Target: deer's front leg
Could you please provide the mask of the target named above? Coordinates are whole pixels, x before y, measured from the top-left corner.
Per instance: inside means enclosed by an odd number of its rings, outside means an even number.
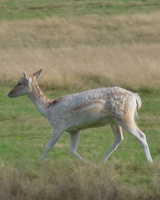
[[[53,147],[55,145],[59,138],[62,134],[64,132],[62,132],[58,130],[54,130],[53,128],[52,133],[49,140],[48,144],[47,144],[44,152],[40,160],[43,161],[48,153]]]
[[[71,137],[70,144],[70,152],[71,152],[73,156],[86,163],[86,161],[76,152],[78,143],[79,136],[80,132],[78,131],[73,131],[75,132],[70,132],[70,139]]]

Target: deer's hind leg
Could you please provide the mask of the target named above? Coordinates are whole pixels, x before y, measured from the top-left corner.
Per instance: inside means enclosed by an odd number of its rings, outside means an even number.
[[[130,116],[128,116],[123,119],[118,120],[117,123],[129,133],[133,136],[140,142],[142,147],[144,151],[145,156],[148,162],[152,163],[153,162],[151,157],[148,145],[145,134],[137,127],[134,121],[134,117]]]
[[[114,136],[114,141],[112,145],[106,153],[102,158],[101,161],[104,161],[102,162],[106,161],[113,152],[114,151],[117,149],[118,145],[122,142],[123,138],[122,130],[120,126],[118,124],[114,123],[112,123],[111,126]]]

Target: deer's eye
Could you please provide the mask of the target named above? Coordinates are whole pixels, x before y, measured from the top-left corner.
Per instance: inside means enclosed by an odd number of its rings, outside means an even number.
[[[20,86],[23,84],[19,83],[16,85]]]

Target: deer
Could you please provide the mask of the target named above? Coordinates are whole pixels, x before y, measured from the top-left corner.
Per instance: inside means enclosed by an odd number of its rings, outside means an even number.
[[[70,135],[70,151],[73,156],[82,161],[87,162],[77,152],[78,142],[81,130],[91,128],[104,126],[109,124],[112,130],[114,136],[114,140],[111,146],[102,158],[101,161],[104,163],[117,148],[122,141],[123,137],[122,128],[137,139],[140,143],[144,152],[146,159],[149,163],[153,163],[150,153],[145,134],[138,128],[134,120],[138,110],[141,106],[141,99],[139,95],[128,90],[118,87],[113,87],[99,88],[63,96],[56,99],[50,99],[46,97],[38,85],[37,80],[41,73],[43,69],[41,69],[29,77],[23,70],[23,76],[18,82],[14,88],[8,93],[8,97],[12,98],[17,97],[24,95],[27,95],[41,114],[48,120],[52,128],[52,132],[49,140],[42,155],[40,160],[43,161],[54,146],[60,137],[64,132],[68,132]]]

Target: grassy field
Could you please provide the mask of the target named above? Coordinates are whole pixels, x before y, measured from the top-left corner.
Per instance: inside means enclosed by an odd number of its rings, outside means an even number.
[[[140,93],[143,103],[142,109],[139,112],[139,116],[137,120],[137,124],[145,133],[147,137],[150,149],[154,162],[152,165],[147,164],[140,144],[131,136],[128,133],[124,132],[125,139],[122,143],[105,164],[98,162],[113,142],[113,136],[109,126],[100,128],[86,130],[82,132],[79,143],[78,150],[81,156],[88,160],[89,163],[87,165],[80,162],[73,158],[69,151],[69,135],[64,133],[52,151],[48,155],[46,161],[41,164],[39,160],[49,138],[51,130],[48,123],[38,112],[27,97],[10,99],[6,96],[11,87],[3,85],[0,91],[0,100],[1,104],[0,115],[1,139],[0,146],[0,199],[92,199],[128,199],[129,194],[131,199],[159,199],[160,195],[159,189],[160,179],[160,160],[159,156],[160,150],[159,144],[160,138],[159,130],[160,110],[160,106],[159,102],[160,96],[160,92],[146,93],[144,91]],[[44,91],[48,97],[53,98],[72,92],[65,90]]]
[[[101,1],[95,0],[81,0],[77,1],[65,0],[29,0],[15,1],[0,0],[0,58],[1,62],[0,69],[0,125],[1,129],[0,144],[0,199],[11,200],[33,199],[44,200],[85,200],[96,199],[107,200],[111,199],[122,200],[134,199],[145,200],[160,200],[160,193],[159,189],[160,183],[160,128],[159,124],[160,116],[160,94],[159,90],[160,70],[160,4],[159,0],[134,1],[120,0]],[[79,143],[78,153],[88,161],[87,165],[80,162],[73,158],[69,151],[69,135],[65,132],[48,156],[44,163],[40,163],[40,158],[50,137],[51,129],[47,121],[37,111],[27,97],[8,99],[7,94],[22,75],[21,68],[30,74],[43,67],[44,70],[39,80],[41,86],[48,97],[55,98],[71,93],[97,87],[103,87],[115,85],[128,88],[139,93],[142,99],[142,108],[138,111],[139,116],[136,121],[141,130],[146,134],[152,157],[155,162],[151,165],[147,164],[141,146],[134,138],[124,131],[124,139],[122,143],[105,164],[98,162],[113,142],[113,135],[109,126],[96,129],[89,129],[82,132]]]
[[[2,1],[1,3],[6,9],[1,9],[0,15],[4,15],[0,19],[0,58],[1,62],[0,73],[0,81],[15,81],[21,74],[21,69],[25,69],[26,72],[31,73],[43,67],[44,71],[41,83],[51,88],[70,88],[75,87],[81,89],[94,87],[115,85],[127,87],[138,90],[143,87],[159,89],[160,69],[159,65],[160,61],[160,25],[160,20],[159,1],[136,1],[135,5],[133,1],[104,1],[55,1],[52,3],[49,1],[33,1]],[[46,17],[47,8],[43,10],[42,7],[47,4],[52,7],[48,10],[54,15],[50,17],[49,13]],[[61,12],[61,17],[52,10],[55,4],[61,6],[55,10]],[[36,9],[28,10],[29,5],[33,7],[39,6],[38,12]],[[84,7],[88,5],[93,5],[97,9],[89,9]],[[41,13],[41,16],[33,17],[37,12]],[[76,17],[71,11],[76,13],[81,12]],[[103,12],[105,10],[110,10],[110,14]],[[20,13],[25,14],[22,20]],[[109,3],[115,7],[108,6]],[[13,20],[8,20],[8,16]],[[72,6],[76,7],[74,10]]]

